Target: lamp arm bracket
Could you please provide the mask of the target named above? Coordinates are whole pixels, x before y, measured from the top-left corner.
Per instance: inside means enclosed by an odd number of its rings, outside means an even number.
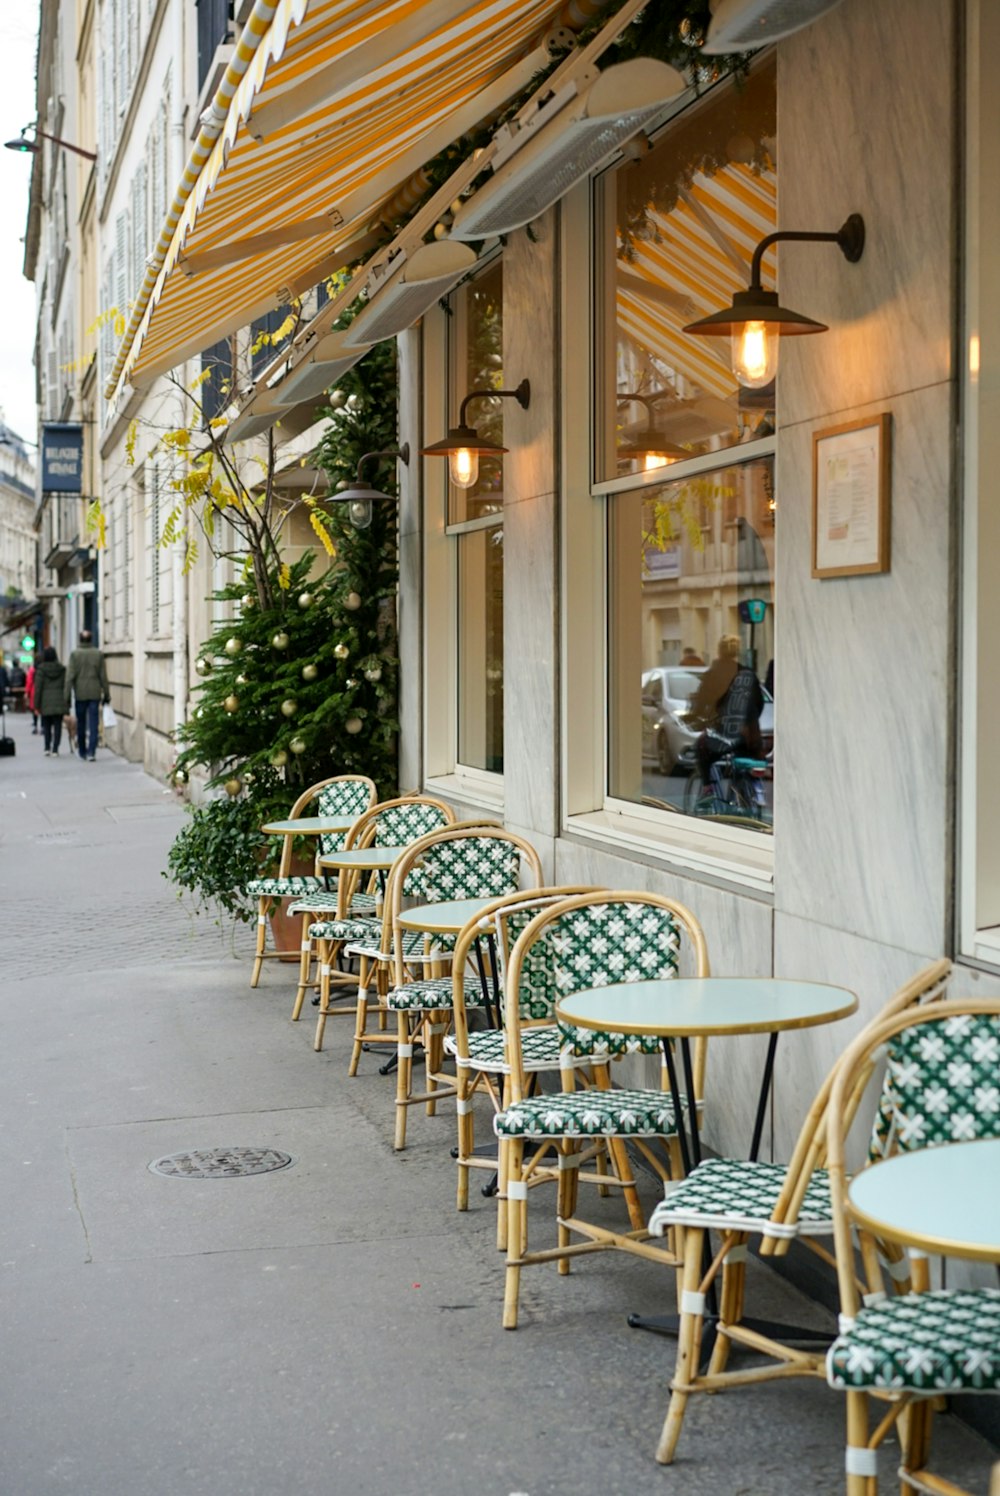
[[[523,379],[516,389],[497,389],[487,388],[470,391],[464,398],[461,405],[459,417],[459,426],[463,428],[466,424],[466,412],[468,404],[474,399],[491,397],[510,398],[515,398],[522,409],[527,410],[530,404],[530,383],[528,379]]]
[[[364,454],[358,460],[356,472],[356,482],[363,481],[362,469],[366,462],[378,459],[397,458],[408,466],[410,453],[409,444],[405,442],[398,447],[375,451]]]
[[[766,236],[759,242],[754,251],[751,266],[750,290],[761,290],[761,264],[764,253],[775,243],[792,241],[799,242],[828,242],[837,244],[848,261],[855,264],[861,257],[865,242],[865,226],[863,217],[859,214],[851,214],[836,232],[778,231]]]

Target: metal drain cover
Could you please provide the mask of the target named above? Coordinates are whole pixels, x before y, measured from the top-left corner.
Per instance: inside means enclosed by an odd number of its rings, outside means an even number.
[[[155,1160],[149,1166],[150,1171],[162,1176],[204,1179],[234,1178],[260,1174],[282,1169],[293,1163],[292,1156],[277,1149],[243,1147],[191,1151],[178,1153]]]

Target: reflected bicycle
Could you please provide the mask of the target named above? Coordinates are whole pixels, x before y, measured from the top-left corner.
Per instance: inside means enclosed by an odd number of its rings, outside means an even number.
[[[686,781],[683,810],[690,815],[741,823],[766,832],[772,832],[772,812],[767,802],[762,782],[772,777],[772,764],[766,760],[748,757],[730,752],[722,755],[711,765],[707,781],[697,766]]]

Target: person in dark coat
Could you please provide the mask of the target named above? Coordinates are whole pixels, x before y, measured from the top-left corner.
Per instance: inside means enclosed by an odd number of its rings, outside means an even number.
[[[696,755],[703,778],[707,782],[711,765],[724,754],[732,750],[756,758],[762,757],[763,747],[759,724],[765,698],[754,671],[739,662],[740,640],[736,635],[724,635],[719,644],[717,657],[703,676],[689,708],[687,720],[690,726],[703,729],[695,746]]]
[[[35,670],[34,690],[35,710],[41,715],[45,756],[58,756],[62,733],[63,715],[69,711],[69,696],[66,667],[58,661],[56,650],[50,646],[44,649],[42,660]]]
[[[74,696],[77,721],[77,748],[80,758],[94,762],[98,738],[100,704],[110,702],[110,692],[104,656],[94,644],[90,630],[82,630],[79,637],[79,647],[71,652],[68,671],[68,685]]]

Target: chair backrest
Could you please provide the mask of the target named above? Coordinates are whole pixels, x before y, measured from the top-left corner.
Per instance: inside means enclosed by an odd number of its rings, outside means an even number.
[[[357,816],[377,799],[376,785],[369,777],[356,775],[341,775],[312,784],[298,796],[291,808],[288,818],[295,819],[304,816],[311,804],[316,800],[319,816]],[[287,876],[291,870],[294,836],[284,836],[278,872],[280,876]],[[343,844],[343,836],[338,834],[318,837],[314,852],[317,858],[325,852],[338,850]]]
[[[850,1233],[853,1216],[847,1196],[846,1139],[849,1126],[846,1103],[857,1088],[859,1079],[869,1078],[884,1051],[886,1064],[872,1144],[869,1151],[870,1165],[893,1153],[932,1147],[948,1143],[1000,1137],[1000,1098],[997,1081],[1000,1064],[1000,999],[965,999],[940,1001],[911,1008],[868,1026],[848,1048],[836,1070],[827,1111],[827,1145],[842,1309],[846,1315],[856,1314],[859,1300]]]
[[[346,844],[348,848],[372,846],[407,846],[428,834],[431,830],[446,827],[455,823],[454,811],[443,801],[428,795],[412,794],[376,803],[357,819],[348,834]],[[340,878],[340,889],[343,896],[339,901],[338,908],[348,909],[354,892],[364,874],[345,875]],[[421,892],[419,886],[410,891]]]
[[[541,887],[504,896],[489,905],[467,923],[456,939],[453,958],[455,1043],[459,1056],[468,1054],[468,1026],[464,995],[469,975],[465,967],[477,943],[485,938],[491,946],[496,964],[501,1020],[506,1012],[508,962],[512,949],[528,924],[542,911],[573,896],[601,892],[595,885],[561,885]],[[523,1025],[552,1020],[555,1002],[554,971],[549,945],[539,941],[522,965],[518,994],[520,1018]]]
[[[535,887],[541,882],[541,863],[536,851],[527,840],[495,823],[474,821],[456,824],[421,838],[396,862],[387,885],[383,949],[395,949],[397,985],[406,981],[401,940],[395,939],[395,919],[401,911],[403,898],[412,895],[415,877],[418,883],[417,893],[422,903],[436,903],[473,898],[496,899],[518,892],[520,886]]]
[[[523,973],[529,984],[528,1007],[548,979],[557,1002],[579,990],[677,976],[682,945],[687,941],[693,954],[693,976],[706,977],[711,971],[702,927],[689,909],[672,899],[643,891],[597,891],[559,902],[532,919],[515,943],[509,962],[506,1019],[513,1098],[523,1097],[524,1076],[520,1056]],[[557,1020],[566,1059],[592,1057],[601,1061],[630,1052],[661,1053],[660,1039],[589,1030]],[[698,1040],[695,1047],[695,1086],[700,1094],[704,1071],[705,1041]]]

